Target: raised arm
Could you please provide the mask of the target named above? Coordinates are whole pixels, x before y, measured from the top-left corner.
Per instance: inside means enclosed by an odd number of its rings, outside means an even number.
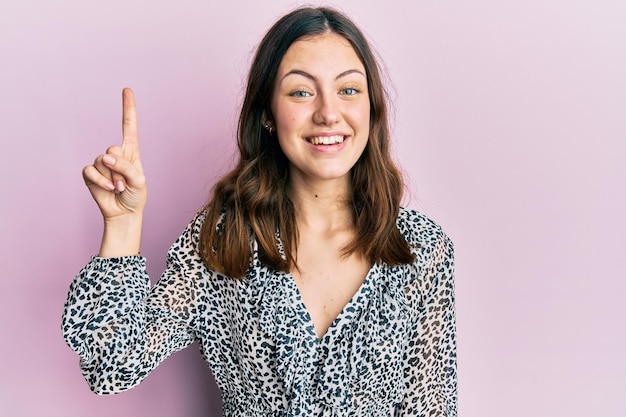
[[[140,159],[138,137],[138,129],[137,114],[134,95],[131,89],[125,88],[122,92],[123,103],[122,132],[123,137],[121,146],[112,146],[107,149],[106,153],[98,156],[91,165],[86,166],[83,170],[83,178],[91,194],[101,211],[104,222],[104,230],[99,255],[106,258],[137,255],[140,247],[143,212],[147,199],[147,185]]]

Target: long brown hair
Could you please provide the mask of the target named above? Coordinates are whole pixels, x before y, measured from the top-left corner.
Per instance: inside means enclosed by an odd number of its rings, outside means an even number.
[[[352,205],[357,233],[355,239],[345,248],[344,253],[360,252],[371,261],[395,265],[412,262],[414,258],[409,246],[397,228],[396,223],[403,191],[403,180],[391,157],[389,146],[390,136],[385,92],[377,62],[363,34],[349,18],[334,9],[305,7],[297,9],[278,20],[261,41],[251,66],[238,126],[238,146],[240,158],[235,168],[215,185],[212,198],[203,211],[206,215],[200,234],[199,253],[207,267],[231,277],[242,278],[250,267],[252,242],[257,240],[260,260],[275,270],[288,272],[295,264],[298,237],[294,207],[287,191],[289,179],[289,162],[276,141],[263,126],[265,120],[273,118],[270,106],[276,76],[281,60],[291,44],[301,38],[332,32],[339,34],[349,41],[366,69],[370,102],[370,136],[363,153],[351,171],[353,196]]]

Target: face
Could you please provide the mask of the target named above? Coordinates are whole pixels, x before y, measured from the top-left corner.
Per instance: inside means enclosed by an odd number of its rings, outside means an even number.
[[[365,68],[349,42],[339,34],[330,33],[297,40],[289,47],[279,66],[271,103],[277,137],[281,148],[290,162],[291,181],[306,182],[335,181],[348,186],[349,172],[363,152],[369,136],[370,102]]]

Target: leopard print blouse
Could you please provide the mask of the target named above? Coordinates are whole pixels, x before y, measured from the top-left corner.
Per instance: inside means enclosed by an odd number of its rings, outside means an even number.
[[[456,416],[457,407],[453,245],[438,225],[415,211],[401,209],[396,225],[417,255],[414,264],[391,267],[385,264],[374,264],[362,285],[321,339],[317,338],[309,315],[290,274],[271,270],[260,261],[256,249],[247,276],[241,280],[232,279],[206,269],[196,251],[202,216],[193,221],[169,250],[167,267],[160,279],[151,289],[142,256],[105,259],[94,256],[71,284],[63,316],[62,329],[68,345],[79,354],[82,372],[92,390],[99,394],[116,393],[134,387],[169,355],[197,341],[222,393],[224,417],[291,416],[295,417],[406,416]]]

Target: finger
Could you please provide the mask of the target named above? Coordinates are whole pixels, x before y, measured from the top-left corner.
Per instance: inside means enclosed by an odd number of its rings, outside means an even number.
[[[108,148],[105,156],[103,156],[103,162],[110,168],[115,165],[117,160],[123,158],[123,152],[121,147],[117,146],[112,146]],[[115,187],[115,192],[123,192],[126,187],[126,181],[123,175],[114,170],[111,170],[111,179]]]
[[[98,156],[94,161],[93,166],[98,172],[101,175],[109,181],[114,187],[112,191],[121,192],[116,184],[122,181],[121,187],[118,187],[122,189],[125,187],[125,181],[122,175],[118,173],[111,169],[116,163],[115,149],[112,147],[107,150],[107,154]],[[119,145],[117,152],[119,155]]]
[[[124,88],[122,91],[123,106],[122,123],[122,133],[123,137],[122,144],[122,155],[131,162],[139,158],[138,129],[138,122],[134,94],[130,88]]]
[[[95,165],[84,166],[82,173],[85,184],[91,189],[93,185],[110,192],[115,190],[115,187],[108,176],[103,174]]]
[[[119,148],[112,147],[113,153],[108,153],[102,157],[102,162],[111,173],[111,178],[117,192],[121,192],[125,190],[127,186],[136,187],[142,187],[145,183],[145,178],[139,161],[132,163],[128,161],[120,155],[115,153]]]

